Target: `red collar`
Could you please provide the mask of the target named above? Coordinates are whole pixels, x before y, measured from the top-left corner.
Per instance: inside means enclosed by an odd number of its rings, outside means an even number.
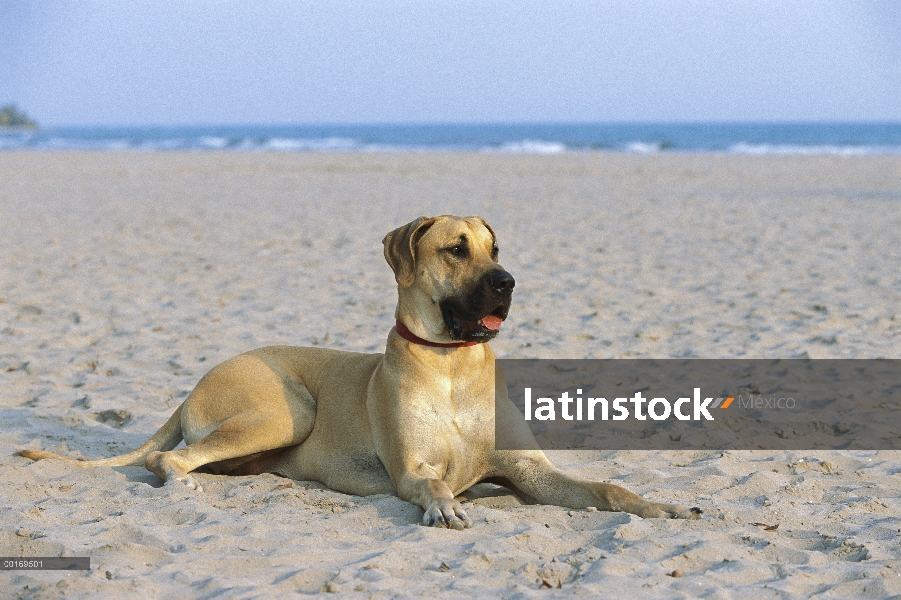
[[[431,347],[448,348],[470,347],[478,344],[480,342],[472,341],[467,341],[444,343],[433,342],[419,337],[412,333],[401,321],[396,321],[396,331],[401,337],[409,341],[417,344]]]

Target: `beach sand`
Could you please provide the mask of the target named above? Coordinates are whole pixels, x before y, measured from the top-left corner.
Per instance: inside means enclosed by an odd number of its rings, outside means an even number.
[[[526,505],[499,487],[478,486],[464,506],[476,525],[463,532],[422,527],[421,509],[391,496],[353,497],[271,475],[240,477],[200,475],[203,492],[162,484],[141,467],[79,469],[58,461],[33,462],[12,454],[18,448],[41,448],[77,456],[110,456],[136,447],[157,430],[210,367],[243,351],[270,344],[311,345],[379,353],[394,319],[395,283],[381,252],[384,233],[423,214],[481,214],[500,237],[501,262],[517,279],[512,311],[493,347],[499,357],[901,358],[901,157],[848,157],[572,154],[554,155],[455,154],[149,153],[3,153],[0,161],[0,556],[91,556],[91,571],[0,571],[3,598],[273,598],[324,591],[357,598],[431,597],[885,597],[901,595],[901,454],[897,451],[778,452],[774,451],[574,451],[549,453],[553,461],[573,473],[626,486],[650,499],[702,506],[706,518],[696,521],[645,520],[625,514]]]

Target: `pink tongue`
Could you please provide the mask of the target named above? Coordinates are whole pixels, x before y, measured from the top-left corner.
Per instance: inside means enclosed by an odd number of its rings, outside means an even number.
[[[500,328],[502,323],[503,322],[501,318],[492,315],[488,315],[482,319],[482,323],[487,329],[492,330],[496,330]]]

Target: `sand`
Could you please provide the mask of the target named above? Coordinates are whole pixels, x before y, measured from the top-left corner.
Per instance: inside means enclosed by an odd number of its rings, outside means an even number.
[[[465,505],[476,526],[463,532],[422,527],[420,509],[391,496],[353,497],[271,475],[240,477],[201,475],[202,493],[162,484],[140,467],[79,470],[58,461],[32,462],[12,454],[17,448],[42,448],[78,456],[112,455],[137,446],[159,427],[208,368],[237,353],[268,344],[318,345],[357,351],[380,351],[393,320],[395,285],[380,246],[384,233],[422,214],[481,214],[499,235],[502,263],[517,279],[513,310],[493,348],[500,357],[901,358],[901,157],[797,157],[459,154],[35,153],[6,152],[0,160],[0,555],[91,556],[90,572],[0,571],[3,598],[281,598],[293,594],[331,592],[343,597],[774,597],[887,597],[901,595],[901,453],[894,451],[771,452],[575,451],[550,453],[552,460],[576,474],[621,484],[647,497],[705,508],[702,521],[643,520],[629,515],[524,504],[501,488],[478,486]]]

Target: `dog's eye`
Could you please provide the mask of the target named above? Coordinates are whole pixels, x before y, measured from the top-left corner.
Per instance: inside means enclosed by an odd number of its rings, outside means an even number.
[[[496,246],[493,246],[491,252],[491,256],[494,261],[498,261],[499,251],[498,246],[494,245]]]
[[[460,244],[457,244],[447,249],[449,253],[457,257],[461,257],[465,256],[466,252],[466,248]]]

